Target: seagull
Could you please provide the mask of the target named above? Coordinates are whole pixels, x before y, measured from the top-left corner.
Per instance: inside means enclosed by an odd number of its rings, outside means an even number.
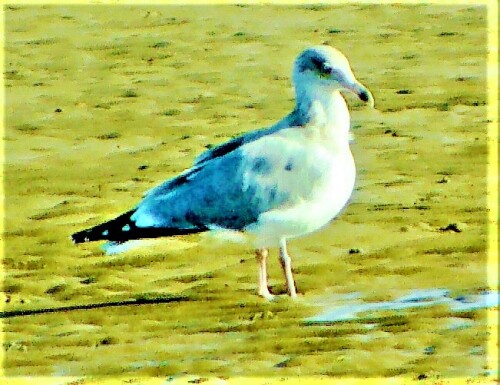
[[[127,241],[221,230],[243,233],[254,244],[258,266],[258,294],[271,301],[274,297],[268,287],[267,260],[270,247],[279,247],[279,260],[284,273],[288,296],[296,298],[297,292],[292,270],[291,259],[287,251],[287,240],[310,234],[326,225],[341,212],[348,202],[354,188],[356,171],[350,147],[350,117],[346,101],[340,92],[349,91],[373,108],[374,100],[370,91],[355,78],[347,59],[339,50],[327,45],[309,47],[299,54],[294,63],[293,78],[296,101],[294,110],[272,126],[247,133],[206,151],[196,158],[192,167],[148,191],[133,209],[107,222],[71,235],[74,243],[107,240],[105,250],[111,253],[115,250],[120,251]]]

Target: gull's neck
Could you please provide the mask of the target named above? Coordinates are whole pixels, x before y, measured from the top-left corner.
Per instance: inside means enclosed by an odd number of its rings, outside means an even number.
[[[320,136],[330,141],[332,140],[338,145],[345,143],[348,145],[349,141],[350,117],[346,102],[338,90],[333,90],[323,86],[297,83],[296,86],[296,105],[292,115],[295,124],[301,126],[316,130]]]

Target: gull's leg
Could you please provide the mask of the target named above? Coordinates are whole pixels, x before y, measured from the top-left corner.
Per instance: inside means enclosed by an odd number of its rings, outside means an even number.
[[[259,265],[259,283],[258,294],[263,297],[271,301],[274,297],[269,291],[268,286],[267,267],[267,263],[268,249],[264,248],[256,249],[256,258]]]
[[[287,253],[286,242],[285,238],[280,241],[280,261],[283,271],[285,275],[287,290],[288,294],[293,298],[297,297],[295,282],[293,278],[292,270],[291,265],[291,259]]]

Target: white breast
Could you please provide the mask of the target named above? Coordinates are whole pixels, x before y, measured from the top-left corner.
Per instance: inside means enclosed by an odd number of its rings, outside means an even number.
[[[256,236],[256,247],[262,247],[275,246],[281,239],[292,238],[307,234],[321,228],[333,219],[347,203],[353,190],[355,179],[355,166],[347,141],[342,147],[337,144],[333,146],[322,138],[314,136],[314,131],[306,128],[293,128],[282,132],[273,139],[278,143],[282,143],[282,147],[274,143],[274,148],[280,147],[279,151],[273,152],[275,159],[291,159],[295,167],[290,172],[273,173],[268,175],[269,181],[264,180],[260,183],[279,183],[279,188],[290,194],[287,203],[276,209],[268,211],[260,215],[257,222],[245,229]]]

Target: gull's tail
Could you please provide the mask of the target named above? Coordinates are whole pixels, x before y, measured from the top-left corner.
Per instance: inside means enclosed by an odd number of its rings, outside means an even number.
[[[121,215],[114,219],[91,228],[72,234],[71,238],[74,244],[103,240],[111,241],[118,244],[137,239],[150,238],[155,238],[167,236],[183,235],[201,232],[207,230],[207,228],[191,228],[187,229],[177,228],[153,227],[137,227],[134,220],[130,217],[135,213],[135,209]]]
[[[80,231],[71,235],[71,239],[75,244],[102,240],[106,240],[118,242],[124,242],[131,239],[141,238],[137,233],[137,228],[134,223],[130,218],[135,211],[134,209],[121,215],[114,219],[91,228]]]

